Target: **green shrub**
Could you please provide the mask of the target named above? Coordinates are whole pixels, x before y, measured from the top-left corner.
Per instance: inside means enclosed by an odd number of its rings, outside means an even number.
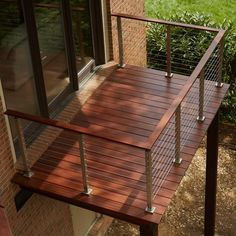
[[[186,75],[190,75],[198,63],[208,47],[213,38],[213,34],[211,32],[199,31],[193,29],[178,27],[171,27],[171,52],[172,70],[174,73],[178,73]],[[149,26],[147,41],[148,57],[148,65],[153,68],[157,68],[165,70],[166,52],[166,26],[151,23]],[[192,24],[196,24],[205,20],[200,15],[194,16],[186,13],[182,16],[176,15],[172,16],[171,21],[186,22]],[[188,18],[188,21],[184,20]]]
[[[236,67],[235,59],[236,55],[236,33],[233,27],[233,23],[225,20],[222,24],[217,23],[212,20],[210,16],[204,16],[199,13],[192,14],[184,12],[185,13],[172,15],[168,20],[176,22],[181,22],[195,25],[199,25],[217,28],[221,28],[226,30],[225,41],[225,47],[223,63],[223,81],[230,84],[230,90],[222,106],[223,116],[223,120],[236,123],[236,98],[235,71],[234,67]],[[199,31],[189,29],[185,29],[177,27],[172,27],[172,62],[173,72],[188,75],[190,75],[209,46],[215,34],[209,32]],[[148,64],[151,68],[156,68],[165,70],[166,38],[165,33],[167,28],[159,25],[150,24],[147,36]],[[159,18],[158,13],[155,18]]]

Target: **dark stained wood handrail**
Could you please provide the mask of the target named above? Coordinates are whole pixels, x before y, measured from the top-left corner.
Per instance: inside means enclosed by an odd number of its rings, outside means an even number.
[[[120,13],[112,13],[111,16],[118,17],[140,21],[149,22],[160,24],[173,26],[178,27],[190,28],[193,29],[213,32],[217,33],[215,37],[205,53],[196,67],[192,73],[189,79],[183,88],[178,95],[178,96],[173,102],[170,107],[165,113],[158,124],[156,126],[153,132],[149,137],[146,143],[147,150],[151,150],[154,144],[161,134],[174,114],[177,108],[182,102],[187,95],[196,80],[209,59],[217,46],[220,42],[224,36],[225,30],[206,27],[204,26],[198,26],[189,24],[179,23],[172,22],[163,20],[144,17],[140,16],[136,16]]]
[[[181,23],[173,22],[160,19],[148,18],[149,17],[137,16],[120,13],[112,13],[111,16],[124,18],[126,19],[130,19],[147,22],[154,23],[156,23],[164,25],[168,25],[178,27],[188,28],[193,29],[199,30],[212,32],[216,32],[216,33],[220,31],[220,29],[213,28],[204,26],[200,26],[196,25]]]
[[[161,134],[174,114],[177,108],[182,102],[187,95],[196,80],[209,59],[217,46],[220,42],[224,36],[226,30],[221,30],[205,27],[186,24],[169,22],[157,19],[148,18],[136,16],[127,15],[127,14],[116,13],[111,15],[113,16],[136,20],[145,21],[163,24],[176,26],[201,30],[205,30],[214,32],[218,32],[207,50],[194,70],[191,75],[189,79],[180,92],[177,97],[173,102],[170,107],[165,113],[158,124],[156,126],[153,132],[149,137],[147,141],[143,143],[136,141],[132,140],[120,141],[116,135],[110,135],[108,136],[104,133],[103,135],[99,134],[96,134],[88,129],[83,127],[71,124],[65,123],[61,121],[49,119],[12,110],[7,110],[4,114],[32,121],[51,126],[78,133],[86,134],[92,136],[101,138],[106,140],[124,144],[135,147],[147,150],[151,150],[154,144]]]
[[[8,110],[4,113],[7,115],[13,116],[51,126],[78,133],[81,133],[100,138],[110,141],[112,141],[143,149],[151,150],[154,144],[161,134],[174,114],[177,108],[182,102],[187,95],[189,91],[198,77],[201,71],[204,67],[217,46],[223,37],[224,37],[225,31],[220,29],[218,33],[215,37],[209,47],[192,73],[189,79],[183,88],[178,95],[178,96],[173,102],[170,107],[165,113],[155,128],[153,132],[145,143],[137,142],[131,140],[129,141],[125,141],[121,142],[115,135],[111,135],[114,137],[106,137],[106,134],[103,135],[97,134],[83,127],[75,125],[65,123],[61,121],[49,119],[12,110]]]
[[[10,116],[27,120],[54,127],[62,129],[68,131],[73,132],[78,134],[79,133],[103,139],[107,141],[111,141],[142,149],[147,150],[146,143],[138,142],[132,140],[120,141],[117,135],[112,135],[114,134],[107,135],[105,131],[103,134],[96,133],[84,127],[63,122],[64,121],[55,120],[38,116],[25,113],[9,109],[4,112],[4,114]]]
[[[178,96],[173,102],[168,110],[167,110],[154,130],[154,131],[150,136],[147,142],[147,149],[151,149],[158,138],[172,117],[174,115],[177,108],[182,102],[187,95],[196,80],[204,67],[208,61],[215,49],[218,45],[223,37],[224,37],[225,31],[226,30],[220,30],[213,40],[209,47],[194,70],[190,76],[187,82],[184,86],[183,88],[178,95]]]

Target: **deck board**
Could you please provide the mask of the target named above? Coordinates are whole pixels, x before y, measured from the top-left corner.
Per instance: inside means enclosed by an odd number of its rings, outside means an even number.
[[[183,130],[183,135],[189,135],[181,151],[181,157],[183,161],[180,166],[173,165],[162,186],[154,199],[154,205],[157,209],[152,215],[144,211],[146,204],[145,169],[144,150],[118,143],[88,136],[84,136],[86,156],[88,161],[89,182],[93,191],[90,196],[86,196],[81,193],[83,189],[81,175],[78,139],[77,135],[63,130],[32,168],[35,174],[30,180],[18,173],[14,176],[13,181],[23,187],[44,195],[69,203],[137,224],[152,223],[158,224],[168,206],[208,128],[217,111],[228,88],[227,84],[220,89],[213,86],[209,92],[209,101],[204,112],[206,119],[202,124],[196,123],[196,117],[188,115],[188,109],[198,110],[198,86],[194,85],[191,101],[186,98],[183,123],[187,125],[192,125],[191,129]],[[124,69],[118,69],[110,75],[81,108],[73,119],[71,123],[82,126],[94,132],[114,137],[118,136],[121,142],[129,140],[141,143],[147,141],[155,127],[185,84],[188,78],[184,76],[176,75],[170,80],[166,79],[164,72],[127,65]],[[168,154],[171,150],[171,143],[166,142],[163,156]],[[214,82],[206,81],[206,85],[209,86]],[[193,120],[188,124],[188,119]],[[163,168],[167,165],[163,163]],[[161,141],[158,145],[162,145]]]

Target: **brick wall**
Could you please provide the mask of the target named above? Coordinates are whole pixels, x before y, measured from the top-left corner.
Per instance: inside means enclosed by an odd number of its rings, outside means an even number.
[[[124,56],[126,64],[130,64],[142,66],[146,66],[146,37],[145,26],[143,22],[138,22],[138,21],[122,19],[122,25],[124,48]],[[108,18],[108,28],[110,39],[110,55],[111,59],[113,59],[117,62],[119,61],[118,46],[116,17],[110,17],[110,12],[117,13],[126,13],[126,14],[142,16],[144,15],[144,0],[132,0],[128,1],[122,0],[107,0]]]
[[[10,181],[15,172],[13,160],[8,136],[7,128],[5,120],[3,113],[3,106],[2,101],[0,96],[0,190],[2,202],[5,207],[6,213],[14,236],[36,236],[40,235],[45,236],[54,236],[63,235],[67,236],[73,235],[73,230],[69,205],[35,194],[34,194],[22,209],[18,212],[16,211],[14,201],[14,197],[19,190],[19,187],[11,183]],[[34,156],[36,157],[36,153]]]

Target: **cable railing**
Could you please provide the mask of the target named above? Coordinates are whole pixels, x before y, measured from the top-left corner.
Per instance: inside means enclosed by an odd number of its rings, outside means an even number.
[[[215,86],[219,88],[222,86],[221,77],[223,49],[224,30],[218,30],[210,28],[169,22],[119,14],[113,14],[117,19],[117,24],[119,44],[120,62],[120,67],[125,67],[125,61],[124,52],[125,42],[123,39],[122,22],[122,18],[126,18],[138,21],[145,21],[157,24],[162,24],[168,27],[177,27],[192,28],[195,30],[207,30],[216,34],[209,46],[186,81],[182,86],[178,94],[153,130],[152,134],[147,138],[146,142],[141,142],[132,139],[128,139],[121,141],[117,135],[110,133],[95,133],[87,128],[76,125],[64,123],[64,122],[27,114],[11,110],[7,110],[4,114],[14,117],[17,128],[20,147],[24,166],[25,176],[30,178],[33,174],[27,160],[28,159],[23,132],[19,120],[22,119],[61,129],[67,131],[75,133],[78,137],[83,187],[83,192],[90,195],[91,189],[89,183],[89,174],[87,168],[87,164],[86,153],[84,149],[84,137],[89,136],[100,138],[109,142],[114,142],[138,148],[143,150],[145,161],[145,177],[147,205],[146,211],[152,214],[155,210],[153,203],[153,199],[157,196],[173,165],[180,165],[182,161],[181,158],[181,151],[187,146],[191,134],[196,127],[205,120],[206,107],[211,103],[214,96]],[[170,82],[175,79],[171,66],[171,54],[166,62],[170,64],[166,66],[166,79]],[[167,45],[171,45],[171,41],[169,37]],[[171,53],[169,50],[166,54]]]
[[[146,211],[152,213],[155,211],[152,202],[158,193],[164,181],[172,168],[173,164],[181,165],[181,152],[188,144],[191,133],[200,123],[204,122],[205,118],[206,106],[210,103],[213,96],[215,86],[219,88],[223,85],[221,79],[224,42],[224,35],[225,31],[202,26],[179,23],[124,14],[116,13],[111,15],[117,19],[117,34],[119,50],[119,67],[125,67],[127,52],[126,40],[130,43],[126,36],[125,30],[129,29],[128,24],[134,25],[133,21],[143,22],[142,26],[146,31],[146,45],[139,44],[140,48],[147,47],[146,67],[166,72],[166,77],[170,82],[174,79],[173,74],[181,74],[188,77],[180,92],[169,108],[163,116],[150,136],[147,142],[146,157],[146,178],[147,206]],[[191,42],[192,48],[186,48],[185,52],[178,50],[178,44],[182,41]],[[198,44],[205,45],[200,53],[196,56],[193,52],[198,50]],[[159,30],[163,32],[162,37],[155,37],[154,31]],[[176,38],[177,34],[173,35],[171,34],[177,30],[183,34],[180,39]],[[201,36],[202,42],[197,41]]]
[[[120,143],[145,150],[146,147],[145,144],[140,143],[136,143],[135,141],[130,140],[122,142],[119,139],[116,135],[112,136],[113,135],[107,136],[104,134],[95,133],[83,127],[76,125],[66,123],[62,121],[56,120],[51,119],[29,114],[8,109],[5,113],[7,115],[14,118],[14,122],[17,134],[19,146],[23,167],[24,176],[30,178],[34,175],[29,164],[28,154],[25,139],[24,132],[21,124],[21,120],[25,120],[37,123],[51,127],[58,128],[62,130],[74,133],[78,135],[80,160],[81,163],[82,179],[84,189],[83,193],[89,195],[92,191],[89,185],[88,176],[87,166],[87,162],[84,145],[85,145],[84,140],[85,135],[93,137],[102,139],[110,142],[112,141],[118,143]]]
[[[122,14],[112,14],[117,17],[117,30],[119,50],[119,62],[120,66],[126,63],[131,64],[136,63],[138,66],[143,65],[146,67],[165,71],[167,77],[171,78],[172,74],[175,73],[190,76],[196,66],[207,49],[218,30],[202,26],[195,26],[187,24],[177,23],[155,19],[133,16]],[[143,56],[145,50],[146,54],[146,59],[144,55]],[[132,34],[129,33],[132,28]],[[143,58],[143,62],[139,61]]]

